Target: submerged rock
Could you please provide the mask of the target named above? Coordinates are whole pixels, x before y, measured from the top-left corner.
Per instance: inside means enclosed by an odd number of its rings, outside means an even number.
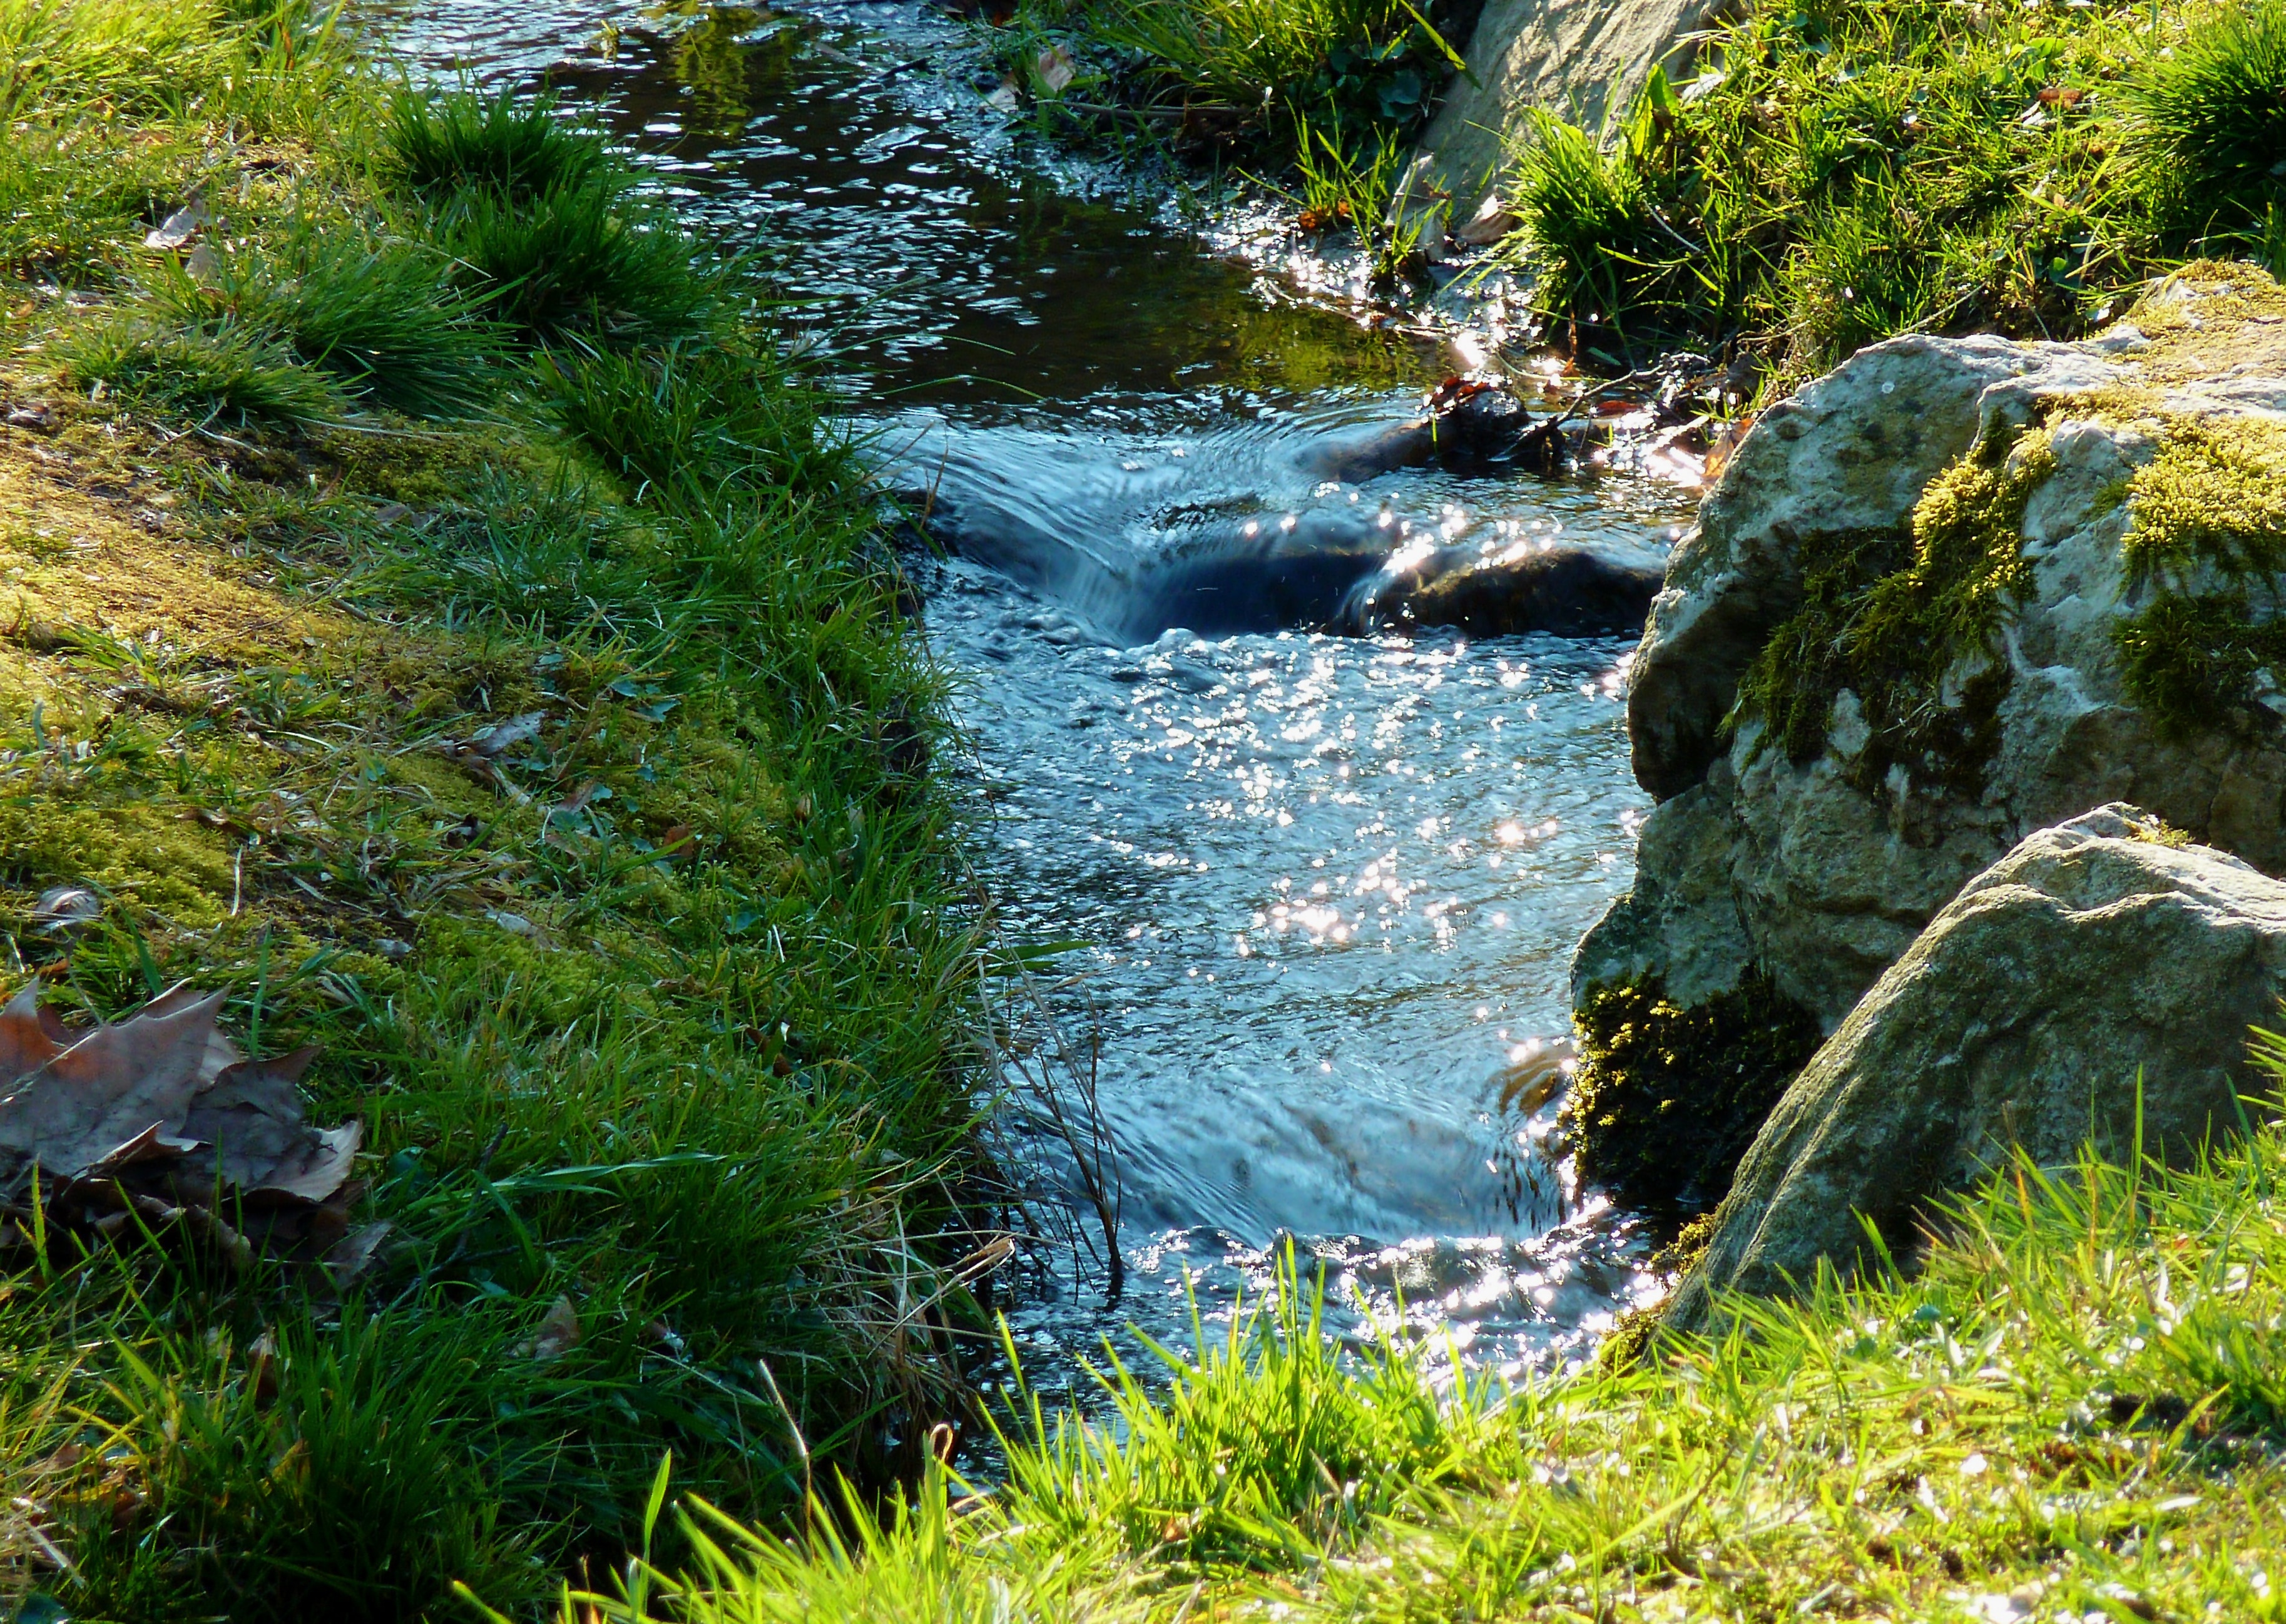
[[[1513,393],[1494,385],[1451,378],[1431,394],[1423,417],[1383,430],[1363,438],[1338,438],[1306,449],[1297,460],[1302,468],[1321,478],[1357,485],[1399,469],[1433,466],[1470,477],[1516,472],[1554,472],[1574,456],[1588,434],[1588,424],[1551,415],[1536,418]]]
[[[1909,1254],[1932,1202],[2022,1152],[2039,1167],[2067,1167],[2087,1140],[2117,1159],[2145,1150],[2178,1158],[2246,1119],[2239,1100],[2258,1085],[2248,1060],[2248,1027],[2274,1021],[2286,985],[2286,886],[2221,851],[2188,844],[2133,808],[2115,804],[2031,836],[1969,883],[1874,985],[1793,1082],[1742,1161],[1699,1265],[1670,1301],[1665,1318],[1680,1329],[1703,1327],[1722,1289],[1771,1293],[1810,1281],[1822,1262],[1849,1268],[1868,1247],[1861,1213],[1895,1255]]]
[[[1660,565],[1571,547],[1510,549],[1487,556],[1471,545],[1441,549],[1418,563],[1382,569],[1353,587],[1334,623],[1336,629],[1356,635],[1418,627],[1451,627],[1481,637],[1543,630],[1567,636],[1627,635],[1639,630],[1662,579]]]

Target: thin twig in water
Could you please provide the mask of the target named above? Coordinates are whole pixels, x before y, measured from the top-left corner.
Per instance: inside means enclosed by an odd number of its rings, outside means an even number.
[[[1107,1306],[1116,1304],[1124,1290],[1124,1261],[1118,1244],[1120,1199],[1115,1159],[1099,1106],[1100,1037],[1082,986],[1075,980],[1050,985],[1027,965],[1013,959],[993,966],[991,977],[1004,990],[977,1039],[999,1097],[1025,1125],[1058,1141],[1069,1151],[1078,1195],[1093,1215],[1100,1230]],[[1075,1042],[1069,1021],[1056,1007],[1059,995],[1076,995],[1083,1001],[1086,1037]],[[1018,1194],[1016,1203],[1035,1221],[1050,1214],[1039,1199]]]

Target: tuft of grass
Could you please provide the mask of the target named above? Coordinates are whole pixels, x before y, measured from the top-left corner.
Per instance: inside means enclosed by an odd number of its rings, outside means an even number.
[[[12,131],[9,142],[0,146],[0,276],[55,281],[75,288],[107,280],[118,266],[123,244],[137,240],[177,195],[184,155],[83,127],[67,132],[27,125]]]
[[[1654,1341],[1645,1360],[1439,1392],[1418,1352],[1384,1344],[1350,1356],[1325,1349],[1305,1306],[1249,1319],[1234,1336],[1175,1360],[1169,1391],[1084,1436],[1017,1426],[1005,1487],[957,1502],[938,1478],[855,1539],[820,1530],[803,1548],[734,1528],[695,1503],[678,1512],[708,1554],[690,1573],[639,1565],[620,1585],[564,1598],[563,1620],[1000,1619],[1186,1620],[1265,1613],[1291,1620],[1837,1617],[2250,1618],[2286,1617],[2269,1577],[2286,1546],[2275,1319],[2286,1304],[2286,1239],[2270,1216],[2286,1166],[2286,1139],[2267,1128],[2174,1172],[2098,1162],[2046,1171],[2018,1163],[1936,1217],[1943,1235],[1912,1268],[1845,1285],[1828,1273],[1793,1302],[1735,1301],[1722,1335]]]
[[[437,95],[406,86],[390,97],[382,131],[382,172],[390,183],[418,194],[431,196],[467,188],[486,189],[515,200],[602,181],[614,172],[606,149],[596,136],[572,128],[552,95],[522,96],[507,88],[492,93],[468,88]]]
[[[1016,1437],[1008,1439],[1007,1502],[1022,1508],[1044,1543],[1085,1549],[1108,1540],[1115,1553],[1186,1565],[1279,1571],[1309,1550],[1342,1546],[1420,1496],[1479,1481],[1479,1454],[1497,1452],[1498,1412],[1469,1381],[1440,1393],[1413,1350],[1385,1335],[1352,1353],[1324,1331],[1322,1277],[1307,1279],[1289,1245],[1261,1301],[1234,1305],[1226,1329],[1211,1336],[1194,1311],[1193,1352],[1150,1344],[1159,1368],[1139,1376],[1110,1354],[1097,1379],[1114,1412],[1103,1424],[1065,1415],[1047,1419],[1036,1397],[1020,1393]]]
[[[358,40],[337,5],[320,0],[13,0],[0,11],[0,119],[11,122],[66,112],[85,115],[89,122],[161,127],[211,120],[217,126],[236,123],[242,138],[298,133],[324,128],[362,101],[352,84],[361,70]]]
[[[1426,122],[1448,75],[1461,59],[1431,20],[1441,8],[1402,0],[1032,0],[988,41],[1012,75],[1050,108],[1063,99],[1040,83],[1036,67],[1041,50],[1070,46],[1101,64],[1076,83],[1102,87],[1121,110],[1181,146],[1238,146],[1255,158],[1283,164],[1314,153],[1313,131],[1360,162],[1381,141],[1401,142]]]
[[[1538,298],[1549,317],[1596,328],[1608,325],[1622,329],[1631,321],[1673,301],[1657,289],[1672,280],[1673,245],[1661,236],[1651,216],[1652,205],[1636,165],[1624,155],[1607,154],[1594,136],[1543,108],[1527,113],[1528,137],[1517,154],[1508,193],[1541,276]]]
[[[1399,213],[1391,208],[1396,187],[1412,155],[1408,147],[1385,130],[1356,146],[1345,147],[1326,130],[1297,120],[1299,141],[1293,162],[1301,183],[1304,222],[1325,230],[1344,223],[1350,228],[1374,282],[1391,284],[1415,266],[1423,223],[1417,212]]]
[[[2120,87],[2128,138],[2146,173],[2163,179],[2164,202],[2195,236],[2258,234],[2286,201],[2286,2],[2251,0],[2251,4],[2210,6],[2193,12],[2181,38],[2147,61]]]
[[[346,401],[334,381],[305,366],[284,342],[226,319],[170,325],[129,311],[62,336],[52,348],[66,377],[83,390],[156,413],[239,430],[253,424],[319,422],[339,415]]]
[[[743,263],[701,246],[664,203],[635,195],[619,175],[596,179],[564,180],[522,196],[481,186],[459,191],[437,204],[437,239],[466,274],[469,290],[495,316],[533,343],[548,344],[576,335],[614,343],[660,343],[697,335],[737,314]]]
[[[201,275],[169,264],[145,281],[143,305],[187,331],[233,328],[282,345],[310,367],[330,375],[347,397],[414,415],[435,417],[468,410],[491,393],[502,336],[477,304],[453,286],[453,266],[433,248],[398,238],[367,234],[351,225],[300,224],[287,230],[275,247],[256,246],[218,253]]]
[[[2074,337],[2139,280],[2199,250],[2210,233],[2258,248],[2278,193],[2275,79],[2286,31],[2277,4],[2216,10],[2198,0],[1993,8],[1927,1],[1807,0],[1788,9],[1757,8],[1707,40],[1692,82],[1678,87],[1655,74],[1638,103],[1611,130],[1586,131],[1542,114],[1525,122],[1503,185],[1530,227],[1503,257],[1538,272],[1541,312],[1623,362],[1664,344],[1745,345],[1770,356],[1782,376],[1825,370],[1865,343],[1915,329]]]
[[[552,358],[541,363],[540,376],[548,411],[565,433],[643,495],[657,491],[683,503],[735,488],[836,492],[858,485],[860,477],[847,444],[822,432],[818,398],[771,357],[685,345],[639,355],[610,352]]]
[[[466,1408],[469,1366],[501,1360],[507,1351],[499,1316],[476,1332],[444,1315],[417,1314],[400,1321],[352,1307],[328,1331],[293,1321],[251,1351],[222,1326],[200,1344],[98,1312],[78,1328],[123,1344],[112,1374],[86,1407],[99,1435],[79,1447],[75,1470],[51,1490],[76,1568],[73,1590],[112,1616],[185,1620],[219,1604],[237,1618],[287,1620],[316,1615],[377,1621],[405,1617],[405,1599],[481,1580],[509,1595],[530,1589],[540,1574],[545,1530],[502,1528],[470,1446],[487,1423]],[[154,1540],[144,1525],[146,1507],[165,1532]],[[136,1503],[137,1516],[120,1518],[122,1503]]]

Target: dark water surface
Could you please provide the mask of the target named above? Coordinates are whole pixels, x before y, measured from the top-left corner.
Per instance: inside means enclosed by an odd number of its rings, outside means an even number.
[[[1287,1238],[1328,1264],[1336,1296],[1406,1320],[1474,1364],[1517,1369],[1579,1352],[1641,1287],[1642,1237],[1547,1152],[1553,1108],[1505,1108],[1503,1076],[1566,1024],[1566,966],[1573,943],[1628,879],[1645,799],[1628,774],[1619,688],[1627,642],[1529,637],[1347,640],[1300,632],[1202,642],[1139,609],[1040,598],[974,563],[930,571],[928,626],[940,657],[959,674],[991,828],[973,855],[1021,935],[1069,942],[1055,1005],[1068,1029],[1092,1033],[1103,1116],[1119,1154],[1130,1289],[1108,1316],[1095,1282],[1052,1281],[1014,1316],[1036,1372],[1130,1320],[1171,1341],[1187,1336],[1186,1277],[1211,1317]],[[1649,477],[1470,480],[1415,470],[1351,486],[1317,481],[1298,460],[1305,446],[1411,416],[1426,385],[1479,352],[1305,290],[1334,279],[1216,250],[1230,240],[1166,178],[1132,181],[1041,151],[985,104],[965,32],[907,4],[815,4],[799,11],[473,0],[382,8],[405,50],[436,71],[552,83],[621,136],[696,216],[763,251],[892,478],[1016,520],[1045,548],[1142,558],[1209,516],[1272,523],[1330,506],[1383,522],[1393,549],[1472,537],[1494,548],[1565,543],[1656,555],[1688,515],[1688,495]]]

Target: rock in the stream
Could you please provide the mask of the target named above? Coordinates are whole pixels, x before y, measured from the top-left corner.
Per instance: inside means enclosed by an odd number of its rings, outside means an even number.
[[[1659,565],[1573,547],[1515,548],[1486,556],[1472,545],[1440,549],[1428,558],[1376,572],[1351,591],[1333,625],[1343,633],[1367,636],[1381,630],[1451,627],[1479,637],[1544,631],[1565,636],[1625,635],[1638,631],[1662,579]]]
[[[1865,1244],[1859,1213],[1872,1220],[1894,1254],[1908,1255],[1933,1198],[1963,1189],[2021,1148],[2038,1166],[2067,1167],[2088,1140],[2115,1157],[2132,1155],[2140,1127],[2146,1149],[2176,1156],[2244,1120],[2239,1100],[2258,1085],[2248,1062],[2248,1026],[2274,1023],[2286,981],[2286,887],[2224,852],[2183,844],[2133,808],[2110,805],[2033,835],[1972,880],[1872,988],[1792,1084],[1740,1163],[1701,1263],[1669,1301],[1665,1318],[1678,1329],[1703,1328],[1721,1289],[1770,1293],[1811,1280],[1822,1260],[1848,1270]]]

